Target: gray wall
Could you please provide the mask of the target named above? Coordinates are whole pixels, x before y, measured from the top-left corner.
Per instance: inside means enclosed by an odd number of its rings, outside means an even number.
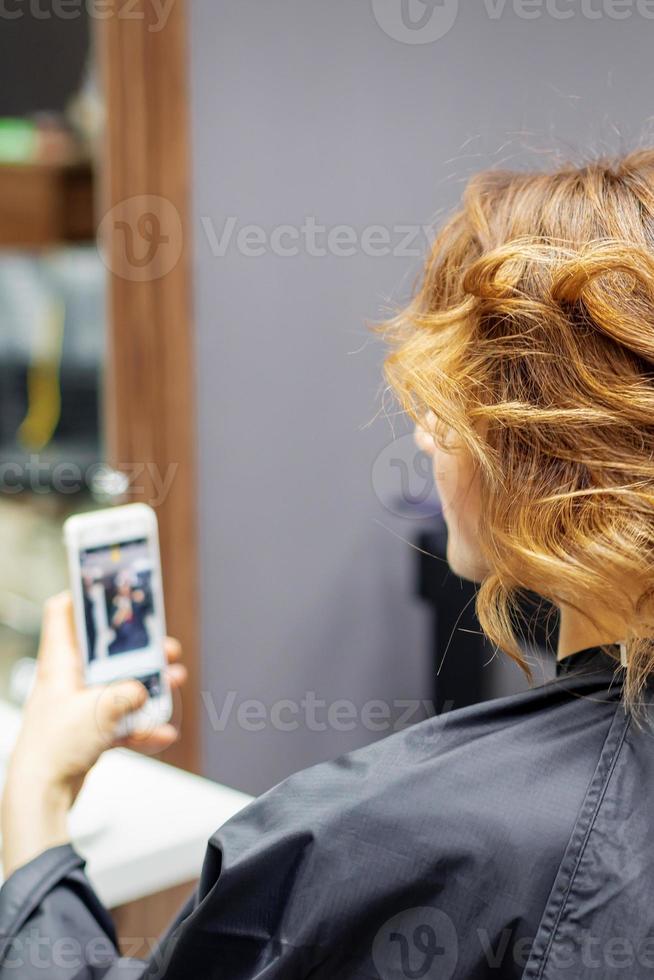
[[[372,739],[373,734],[360,722],[352,732],[297,730],[246,731],[233,714],[225,726],[217,717],[228,698],[299,701],[309,690],[328,702],[343,696],[357,702],[430,697],[426,614],[411,596],[413,559],[404,538],[413,538],[417,522],[395,516],[383,505],[389,465],[373,467],[376,456],[392,439],[390,424],[381,417],[368,426],[378,407],[380,350],[364,327],[391,299],[403,296],[420,262],[412,255],[313,256],[245,255],[232,244],[222,257],[213,253],[229,216],[270,231],[281,224],[300,227],[309,215],[322,225],[386,226],[398,246],[397,225],[428,223],[457,199],[466,175],[489,164],[547,160],[546,149],[594,152],[632,144],[652,111],[654,22],[632,5],[628,19],[616,20],[608,0],[580,6],[559,0],[558,9],[574,16],[555,17],[553,4],[526,7],[527,20],[512,2],[463,3],[449,32],[431,43],[405,43],[427,39],[426,31],[406,31],[399,19],[400,0],[373,0],[346,0],[192,0],[192,76],[196,285],[204,676],[207,705],[203,719],[206,771],[217,779],[258,792],[293,770]],[[440,19],[457,12],[452,0],[434,11]],[[415,16],[426,10],[420,0],[411,0]]]

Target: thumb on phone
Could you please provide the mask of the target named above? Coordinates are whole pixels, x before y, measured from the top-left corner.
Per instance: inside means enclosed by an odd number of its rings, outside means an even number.
[[[118,726],[128,715],[140,709],[147,703],[148,693],[144,685],[135,680],[127,680],[112,683],[101,688],[95,704],[95,710],[96,720],[103,742],[108,745],[116,741]]]

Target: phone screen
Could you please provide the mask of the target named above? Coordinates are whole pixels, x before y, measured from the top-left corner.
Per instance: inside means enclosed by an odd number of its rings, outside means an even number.
[[[144,683],[152,698],[161,694],[162,638],[159,623],[157,576],[158,568],[147,538],[141,537],[83,549],[79,552],[84,624],[87,647],[87,675],[92,683],[120,677],[136,677]]]

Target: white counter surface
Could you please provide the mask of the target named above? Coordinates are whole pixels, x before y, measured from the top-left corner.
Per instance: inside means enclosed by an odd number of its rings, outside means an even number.
[[[87,873],[103,902],[111,908],[192,880],[198,876],[207,842],[212,833],[251,800],[247,795],[127,750],[117,749],[106,752],[87,779],[71,817],[71,830],[75,847],[87,861]],[[9,704],[0,701],[0,769],[11,749],[19,726],[20,712]]]

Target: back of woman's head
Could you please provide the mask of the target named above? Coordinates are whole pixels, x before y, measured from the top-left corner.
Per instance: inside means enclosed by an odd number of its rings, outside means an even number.
[[[478,590],[477,609],[481,625],[491,640],[520,662],[523,656],[515,634],[517,600],[524,589],[594,615],[600,624],[605,614],[628,642],[625,692],[628,702],[635,703],[654,662],[654,150],[641,150],[619,159],[600,160],[581,167],[565,166],[551,173],[484,172],[469,181],[461,208],[438,233],[414,301],[385,327],[392,348],[386,360],[387,377],[406,408],[419,422],[428,409],[438,418],[437,437],[452,429],[478,464],[483,505],[478,541],[489,571]]]

